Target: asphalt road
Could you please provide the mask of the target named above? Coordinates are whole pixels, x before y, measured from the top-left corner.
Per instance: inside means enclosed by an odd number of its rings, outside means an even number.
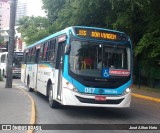
[[[29,93],[33,98],[35,100],[36,106],[36,118],[37,124],[160,124],[160,104],[158,103],[153,102],[141,99],[139,99],[132,97],[131,107],[126,109],[108,108],[101,108],[81,107],[72,107],[66,106],[61,107],[58,109],[52,109],[49,107],[47,98],[42,95],[38,93],[33,92],[29,92]],[[78,131],[72,131],[66,130],[68,131],[59,130],[56,130],[52,131],[44,131],[42,132],[45,133],[60,133],[64,132],[71,133],[69,132],[88,133],[99,133],[104,132],[102,133],[111,132],[120,133],[123,131],[114,130],[107,131],[102,130],[96,131],[98,130],[92,131],[88,131],[84,130]],[[15,79],[14,78],[13,83],[17,85],[23,86],[23,85],[19,79]],[[143,130],[134,131],[128,130],[123,130],[124,133],[137,132],[143,132]],[[150,130],[152,131],[144,131],[147,132],[155,132],[159,133],[160,131],[156,131]],[[41,133],[42,131],[37,131],[34,133]]]

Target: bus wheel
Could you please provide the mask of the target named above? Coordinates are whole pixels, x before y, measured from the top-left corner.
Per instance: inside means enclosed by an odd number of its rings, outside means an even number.
[[[49,86],[48,98],[49,102],[49,106],[52,108],[57,108],[58,106],[58,102],[54,100],[53,99],[53,89],[51,83]]]
[[[28,91],[31,92],[34,90],[30,87],[30,77],[28,75],[27,79],[27,83]]]

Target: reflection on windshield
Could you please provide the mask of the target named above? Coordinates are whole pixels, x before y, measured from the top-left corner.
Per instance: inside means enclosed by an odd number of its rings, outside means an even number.
[[[76,41],[72,41],[71,44],[70,58],[69,59],[70,70],[74,73],[78,75],[88,76],[93,77],[97,77],[101,78],[102,76],[102,71],[104,68],[115,69],[122,69],[129,70],[130,68],[130,52],[129,48],[125,47],[121,47],[117,45],[100,44],[84,42]]]

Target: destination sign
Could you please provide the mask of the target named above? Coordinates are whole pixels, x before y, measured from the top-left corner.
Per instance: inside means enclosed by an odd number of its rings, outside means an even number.
[[[123,35],[121,37],[120,34],[113,32],[104,30],[90,29],[85,28],[87,29],[83,28],[75,28],[76,35],[83,37],[95,38],[100,39],[111,40],[115,40],[113,41],[118,40],[116,41],[121,40],[125,40],[127,39],[125,35],[125,39]]]

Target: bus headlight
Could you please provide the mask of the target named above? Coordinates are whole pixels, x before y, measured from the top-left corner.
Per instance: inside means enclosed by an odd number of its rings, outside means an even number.
[[[131,90],[132,89],[128,88],[123,92],[124,95],[128,94]]]
[[[64,88],[66,88],[76,92],[78,92],[78,91],[70,82],[66,81],[65,84]]]
[[[67,83],[67,88],[73,90],[74,88],[74,87],[71,83],[67,82],[66,85]]]

